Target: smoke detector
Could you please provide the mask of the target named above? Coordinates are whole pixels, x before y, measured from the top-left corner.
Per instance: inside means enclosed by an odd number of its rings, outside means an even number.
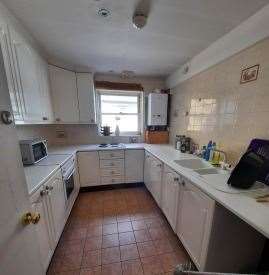
[[[147,21],[147,16],[141,13],[136,13],[135,15],[134,13],[133,20],[133,25],[136,29],[140,30],[141,29],[146,25]]]
[[[108,17],[110,15],[110,11],[108,9],[104,8],[100,8],[98,11],[98,15],[101,17]]]

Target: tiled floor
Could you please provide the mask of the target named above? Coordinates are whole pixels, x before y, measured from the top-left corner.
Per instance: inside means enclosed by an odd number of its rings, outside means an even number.
[[[156,204],[145,188],[131,188],[127,189],[123,189],[85,193],[80,194],[73,209],[54,255],[48,271],[49,275],[53,274],[72,275],[101,275],[166,274],[173,274],[174,267],[179,263],[185,262],[189,260],[188,256]]]

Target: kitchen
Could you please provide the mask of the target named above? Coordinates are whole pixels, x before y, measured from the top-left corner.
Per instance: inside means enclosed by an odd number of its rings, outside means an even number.
[[[221,1],[202,1],[203,6],[194,1],[170,1],[166,4],[152,1],[75,1],[62,2],[4,0],[0,4],[1,83],[0,104],[1,117],[0,130],[0,167],[1,195],[0,274],[171,274],[185,265],[197,272],[249,273],[255,274],[267,271],[269,226],[268,221],[267,158],[268,118],[269,33],[268,29],[269,7],[267,1],[229,1],[230,5]],[[262,167],[253,159],[262,161]]]

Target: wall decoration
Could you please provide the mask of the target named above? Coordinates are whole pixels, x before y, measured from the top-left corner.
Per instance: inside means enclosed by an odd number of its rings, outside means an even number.
[[[260,65],[258,64],[253,66],[252,66],[243,70],[242,71],[241,75],[240,84],[242,84],[253,81],[257,80],[258,76],[259,70]]]

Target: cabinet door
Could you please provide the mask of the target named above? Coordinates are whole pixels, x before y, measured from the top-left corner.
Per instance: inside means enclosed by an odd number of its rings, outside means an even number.
[[[95,97],[95,93],[93,79],[93,75],[89,73],[76,73],[77,83],[78,98],[79,110],[79,121],[83,123],[89,123],[93,124],[96,123],[96,118]]]
[[[42,102],[40,88],[38,81],[39,77],[38,72],[38,56],[34,49],[28,44],[24,40],[19,34],[12,29],[10,32],[11,40],[11,44],[13,52],[14,60],[15,64],[16,76],[18,82],[18,86],[21,92],[23,98],[24,108],[24,122],[38,122],[42,121]]]
[[[95,186],[100,184],[99,167],[99,159],[98,152],[80,152],[78,155],[78,168],[79,172],[80,184],[82,187],[91,186]]]
[[[76,76],[74,72],[69,71],[59,68],[55,66],[49,65],[49,72],[51,87],[51,92],[54,110],[55,120],[60,123],[77,123],[79,120],[79,114],[77,93],[76,80]]]
[[[151,190],[150,183],[150,176],[151,162],[152,160],[149,153],[147,152],[145,152],[144,167],[144,183],[145,185],[149,191]]]
[[[164,213],[166,217],[174,231],[175,231],[177,222],[177,213],[178,205],[180,190],[180,175],[179,175],[172,170],[166,166],[164,170],[163,180],[162,187],[162,202],[161,206]]]
[[[46,201],[46,197],[42,197],[39,195],[37,200],[36,201],[32,203],[32,206],[33,212],[39,213],[41,217],[39,222],[35,225],[39,247],[41,260],[42,266],[43,264],[44,274],[46,271],[53,253],[52,243],[50,237],[51,235],[49,218]]]
[[[150,172],[150,184],[151,190],[150,190],[152,195],[159,206],[161,205],[161,200],[162,182],[162,178],[163,164],[158,160],[156,160],[155,158],[151,161]]]
[[[54,116],[52,106],[52,101],[50,91],[50,87],[48,71],[48,65],[45,60],[43,60],[40,56],[38,59],[38,73],[39,77],[38,80],[40,88],[42,105],[42,120],[46,123],[53,122],[54,120]]]
[[[198,189],[188,182],[186,182],[184,187],[182,188],[179,207],[179,220],[177,228],[177,233],[183,244],[189,253],[196,265],[200,268],[203,266],[207,251],[214,207],[214,201],[208,197]]]
[[[14,61],[12,55],[10,40],[10,37],[6,26],[2,26],[0,29],[0,43],[2,51],[7,79],[10,98],[15,122],[22,121],[23,121],[23,113],[22,100],[22,96],[19,92],[18,85],[15,72]]]
[[[143,182],[144,159],[144,150],[126,150],[125,153],[125,179],[126,183],[139,182]]]
[[[62,177],[61,172],[58,172],[54,177],[45,184],[48,189],[50,190],[49,193],[48,197],[49,201],[49,211],[53,225],[54,233],[54,239],[55,245],[56,245],[59,239],[63,229],[64,225],[65,218],[66,202],[66,197],[64,185]]]

